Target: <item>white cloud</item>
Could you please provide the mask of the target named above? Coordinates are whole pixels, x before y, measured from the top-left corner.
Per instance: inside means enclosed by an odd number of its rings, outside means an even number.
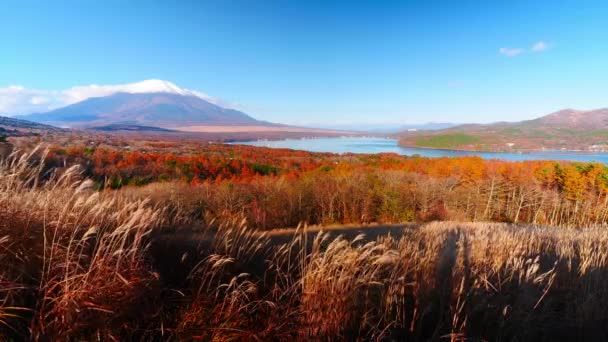
[[[21,86],[12,85],[4,88],[0,88],[0,114],[14,114],[29,113],[39,111],[44,111],[61,106],[63,103],[59,98],[61,93],[53,91],[34,89],[27,89]]]
[[[49,100],[47,97],[41,96],[35,96],[30,99],[30,103],[34,105],[40,105],[45,104],[49,102]]]
[[[534,52],[541,52],[545,51],[550,48],[549,44],[543,41],[538,41],[532,46],[531,50]]]
[[[530,51],[535,53],[539,53],[547,50],[552,46],[544,41],[538,41],[532,45],[530,49],[516,48],[512,48],[502,47],[498,50],[500,54],[509,57],[514,57],[519,55],[525,52]]]
[[[163,92],[184,95],[195,96],[210,101],[215,100],[211,97],[201,92],[181,88],[170,82],[161,80],[146,80],[140,82],[127,84],[113,85],[98,85],[94,84],[86,86],[76,86],[63,91],[64,98],[65,102],[69,104],[79,102],[92,97],[100,97],[109,95],[120,92],[136,94],[137,93],[146,93]]]
[[[38,112],[43,112],[61,107],[85,100],[89,98],[107,96],[119,92],[134,93],[142,93],[163,92],[184,95],[195,96],[220,106],[233,108],[239,106],[212,97],[208,95],[198,91],[181,88],[170,82],[159,80],[146,80],[140,82],[127,84],[111,85],[98,85],[94,84],[85,86],[75,86],[68,89],[58,91],[53,90],[30,89],[17,85],[10,85],[4,88],[0,87],[0,115],[5,115],[26,114]]]
[[[503,47],[499,49],[499,53],[508,57],[512,57],[517,56],[524,52],[524,50],[520,48],[509,48]]]

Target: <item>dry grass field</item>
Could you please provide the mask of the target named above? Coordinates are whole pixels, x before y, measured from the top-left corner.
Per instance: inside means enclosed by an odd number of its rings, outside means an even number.
[[[265,341],[274,340],[362,340],[395,341],[441,340],[512,341],[599,340],[608,339],[608,231],[602,226],[567,228],[476,222],[432,222],[417,226],[382,226],[312,229],[302,226],[295,230],[262,232],[248,227],[247,222],[237,216],[211,224],[178,228],[179,219],[162,204],[132,197],[117,191],[95,191],[90,181],[81,178],[77,166],[62,172],[44,172],[35,152],[5,160],[0,166],[0,278],[0,341],[143,340]]]

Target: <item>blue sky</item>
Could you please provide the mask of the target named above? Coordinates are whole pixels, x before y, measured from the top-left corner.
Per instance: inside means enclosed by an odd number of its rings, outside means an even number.
[[[0,14],[0,92],[35,90],[57,92],[76,86],[132,83],[147,79],[168,80],[184,88],[201,91],[244,110],[260,119],[294,124],[465,122],[510,121],[531,118],[564,108],[589,109],[608,106],[608,3],[604,1],[462,1],[195,1],[50,1],[6,0]],[[0,111],[11,114],[19,108],[17,100],[0,97]]]

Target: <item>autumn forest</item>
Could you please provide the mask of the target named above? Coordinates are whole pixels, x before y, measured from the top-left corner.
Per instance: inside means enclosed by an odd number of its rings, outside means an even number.
[[[510,162],[469,157],[436,159],[392,154],[330,154],[248,146],[101,135],[58,135],[45,137],[13,137],[5,144],[0,170],[0,263],[9,266],[0,269],[0,338],[11,340],[192,340],[215,341],[248,340],[464,340],[472,336],[490,340],[546,340],[602,337],[608,317],[602,309],[608,302],[604,281],[608,278],[608,263],[604,252],[608,242],[608,169],[604,164],[545,161]]]
[[[127,151],[114,148],[101,148],[74,146],[67,148],[51,147],[45,158],[47,167],[80,165],[85,176],[95,181],[98,189],[123,189],[128,193],[133,186],[145,193],[165,193],[161,189],[180,188],[184,193],[181,210],[191,211],[193,220],[200,219],[200,215],[245,215],[252,226],[263,229],[292,227],[301,222],[312,224],[335,224],[379,222],[390,223],[452,219],[456,220],[514,222],[556,225],[582,225],[606,223],[608,216],[608,167],[598,163],[586,163],[539,161],[509,162],[497,160],[484,160],[478,157],[438,158],[407,157],[392,154],[360,155],[352,154],[338,155],[221,144],[201,145],[191,153],[173,153],[179,146],[151,141],[147,151]]]

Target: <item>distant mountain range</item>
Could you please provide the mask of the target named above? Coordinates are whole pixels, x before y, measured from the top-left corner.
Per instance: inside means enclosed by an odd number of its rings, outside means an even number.
[[[167,92],[147,93],[128,93],[120,92],[107,96],[90,98],[80,102],[44,113],[31,114],[19,117],[27,120],[65,127],[88,127],[105,126],[118,124],[168,128],[201,125],[273,125],[267,122],[257,120],[242,112],[232,109],[224,108],[193,95]]]
[[[556,150],[560,149],[577,150],[608,150],[608,109],[605,108],[587,111],[570,109],[561,110],[535,119],[518,122],[501,122],[490,124],[466,124],[435,131],[402,132],[397,134],[400,139],[400,145],[407,146],[486,151],[505,151],[516,150],[521,151],[547,149]]]
[[[429,123],[419,124],[408,124],[401,126],[401,130],[437,130],[444,129],[452,127],[459,125],[459,124],[454,123],[440,122],[427,122]]]
[[[397,124],[393,123],[379,124],[343,124],[313,125],[316,127],[326,129],[333,129],[353,131],[381,134],[393,134],[405,130],[435,130],[449,128],[458,125],[454,123],[444,123],[428,122],[430,123],[416,124]]]

